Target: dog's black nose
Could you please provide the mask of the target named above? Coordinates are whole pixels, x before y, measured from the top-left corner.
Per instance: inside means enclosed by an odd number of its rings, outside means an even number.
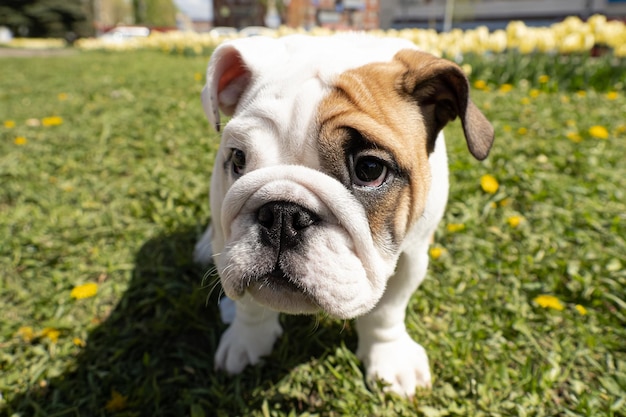
[[[262,226],[261,231],[261,238],[264,243],[280,249],[291,249],[298,245],[303,240],[303,231],[320,220],[319,218],[311,211],[297,204],[283,201],[272,202],[267,203],[260,208],[257,213],[257,221]]]

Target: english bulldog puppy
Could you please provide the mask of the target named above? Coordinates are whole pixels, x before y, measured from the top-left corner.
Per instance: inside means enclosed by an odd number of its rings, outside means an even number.
[[[236,304],[234,318],[222,336],[215,357],[215,368],[235,374],[269,354],[282,331],[278,312],[294,314],[324,313],[339,319],[355,319],[359,340],[356,355],[363,361],[368,381],[382,379],[390,390],[411,397],[417,388],[432,384],[426,351],[408,335],[404,322],[407,303],[427,272],[429,245],[446,206],[448,191],[447,158],[442,128],[459,116],[470,153],[480,161],[487,156],[495,136],[492,126],[469,98],[468,79],[456,64],[421,51],[408,40],[351,35],[312,37],[298,35],[279,38],[252,37],[223,42],[211,56],[201,100],[210,124],[221,130],[220,113],[232,117],[224,128],[212,175],[210,192],[211,224],[195,247],[194,259],[204,265],[214,261],[225,294]]]

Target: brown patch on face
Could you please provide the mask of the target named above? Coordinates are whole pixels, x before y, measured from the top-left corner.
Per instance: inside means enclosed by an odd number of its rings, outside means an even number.
[[[365,206],[373,236],[380,245],[393,243],[398,246],[406,233],[423,212],[430,185],[430,169],[428,158],[438,131],[432,120],[433,106],[418,106],[412,92],[408,92],[404,84],[404,76],[407,72],[407,64],[398,59],[385,63],[372,63],[343,73],[335,80],[333,90],[319,105],[319,149],[323,169],[349,187]],[[375,149],[388,155],[394,164],[395,171],[390,181],[378,189],[365,189],[353,186],[348,166],[349,156],[363,148]],[[423,53],[423,66],[438,58]],[[355,131],[361,135],[355,139]]]

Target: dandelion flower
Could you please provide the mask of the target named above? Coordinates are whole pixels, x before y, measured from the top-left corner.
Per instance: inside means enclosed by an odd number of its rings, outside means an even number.
[[[495,194],[499,188],[499,184],[495,177],[489,174],[486,174],[481,177],[480,181],[480,185],[483,191],[490,194]]]
[[[580,90],[576,92],[576,95],[581,98],[586,97],[587,94],[586,91],[582,90]]]
[[[57,96],[58,100],[60,101],[64,101],[68,99],[68,94],[66,93],[59,93]]]
[[[84,347],[86,346],[86,342],[82,339],[78,337],[74,337],[72,340],[73,344],[76,346],[80,347]]]
[[[606,94],[606,98],[609,100],[616,100],[618,97],[618,93],[615,91],[611,91]]]
[[[474,87],[477,89],[481,90],[485,90],[487,87],[487,83],[483,80],[476,80],[474,83]]]
[[[56,343],[57,342],[60,335],[60,331],[53,328],[47,327],[41,331],[40,336],[43,338],[48,338],[52,343]]]
[[[63,123],[63,119],[61,117],[57,116],[53,116],[49,117],[45,117],[41,120],[41,124],[46,127],[53,126],[57,126],[62,124]]]
[[[461,223],[451,223],[447,225],[446,228],[448,232],[453,233],[461,231],[465,229],[465,225]]]
[[[579,304],[578,303],[575,307],[575,308],[581,316],[582,315],[586,315],[587,313],[587,309],[583,306]]]
[[[589,133],[592,137],[600,139],[608,139],[609,135],[609,133],[607,129],[603,126],[599,125],[596,125],[589,128]]]
[[[20,137],[16,137],[14,141],[14,144],[20,146],[26,145],[27,143],[28,142],[26,138],[22,136],[18,136]]]
[[[561,311],[565,308],[564,307],[558,298],[551,295],[538,295],[533,301],[543,308],[549,308]]]
[[[441,257],[441,256],[443,253],[443,249],[439,247],[431,247],[429,251],[430,257],[435,260],[436,260]]]
[[[508,222],[509,226],[513,228],[517,228],[521,223],[523,219],[522,216],[517,215],[513,215],[515,216],[512,216],[507,219],[507,224]]]
[[[520,135],[524,135],[528,133],[528,129],[524,127],[520,127],[517,132]]]
[[[203,74],[199,72],[195,72],[194,75],[195,82],[196,81],[201,81],[203,78]]]
[[[523,97],[521,100],[521,104],[526,105],[530,104],[530,99],[527,97]]]
[[[128,396],[124,396],[116,390],[114,388],[111,392],[111,398],[107,402],[105,406],[106,410],[113,413],[121,411],[125,409],[127,405]]]
[[[14,128],[16,124],[15,123],[13,120],[7,120],[3,122],[3,126],[6,128],[11,129],[9,128]]]
[[[542,75],[538,77],[538,79],[539,83],[544,84],[548,83],[550,79],[551,78],[547,75]]]
[[[507,93],[511,91],[512,91],[513,87],[511,84],[505,83],[506,84],[502,84],[499,88],[499,92],[503,93]]]
[[[539,96],[540,95],[540,91],[536,89],[531,89],[533,90],[530,90],[529,94],[531,98],[535,98]]]
[[[34,339],[35,335],[35,334],[32,327],[28,326],[23,326],[18,329],[17,334],[24,342],[28,343],[30,342]]]
[[[580,143],[582,140],[582,138],[580,134],[576,132],[571,132],[571,131],[567,133],[566,132],[566,137],[570,140],[575,143]]]
[[[90,298],[96,295],[98,290],[98,285],[95,283],[88,283],[86,284],[80,285],[73,288],[70,294],[71,298],[78,299]]]

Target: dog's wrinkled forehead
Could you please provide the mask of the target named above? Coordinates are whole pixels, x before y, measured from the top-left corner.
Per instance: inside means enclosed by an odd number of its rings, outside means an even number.
[[[254,111],[260,116],[275,121],[277,125],[285,126],[284,119],[301,122],[302,115],[309,115],[337,76],[346,70],[374,62],[390,61],[397,51],[408,48],[416,49],[412,43],[398,39],[379,39],[356,35],[352,35],[318,38],[297,35],[278,38],[254,37],[235,40],[221,44],[213,54],[207,72],[207,83],[202,94],[203,105],[209,121],[219,130],[220,126],[220,111],[228,116]]]

